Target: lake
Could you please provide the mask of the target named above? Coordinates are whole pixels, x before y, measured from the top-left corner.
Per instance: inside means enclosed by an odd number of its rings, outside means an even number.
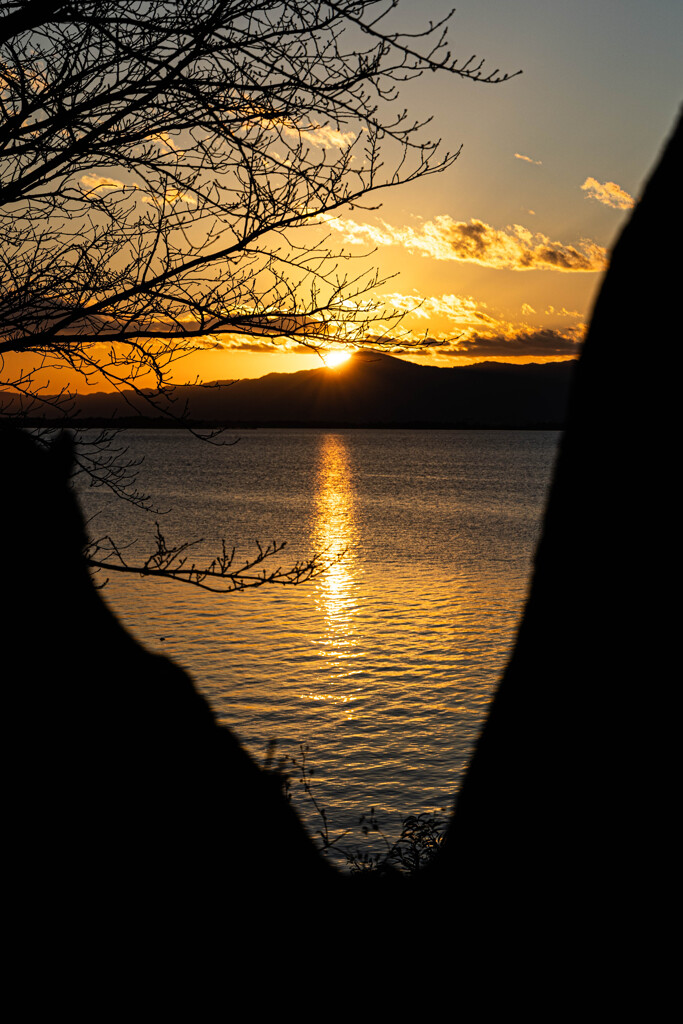
[[[192,558],[211,560],[224,537],[242,562],[256,551],[255,542],[288,541],[272,565],[285,565],[321,550],[346,552],[324,575],[297,587],[266,586],[240,594],[219,597],[176,583],[113,575],[102,595],[142,644],[175,660],[190,672],[221,720],[230,725],[260,762],[273,742],[277,756],[297,756],[300,744],[308,744],[316,797],[325,808],[333,830],[350,830],[360,845],[359,817],[373,806],[386,834],[395,838],[407,813],[449,811],[512,644],[528,586],[532,560],[559,438],[558,431],[517,431],[259,429],[242,432],[236,445],[207,444],[180,430],[122,431],[115,442],[134,460],[143,459],[137,482],[163,514],[147,513],[119,501],[102,487],[81,490],[92,536],[112,535],[130,554],[151,552],[155,519],[169,543],[202,538]],[[319,815],[298,785],[292,795],[312,831],[320,827]]]

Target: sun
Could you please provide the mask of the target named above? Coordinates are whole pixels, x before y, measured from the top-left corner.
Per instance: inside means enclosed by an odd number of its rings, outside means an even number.
[[[332,368],[337,368],[349,360],[352,354],[352,352],[348,350],[334,350],[327,352],[324,356],[324,360],[327,367]]]

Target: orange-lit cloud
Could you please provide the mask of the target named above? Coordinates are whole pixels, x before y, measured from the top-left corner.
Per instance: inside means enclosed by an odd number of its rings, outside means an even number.
[[[344,132],[328,124],[322,125],[316,122],[300,125],[294,119],[260,115],[249,120],[244,127],[248,129],[254,126],[271,130],[281,138],[286,137],[292,138],[308,143],[316,148],[327,149],[334,148],[343,149],[351,145],[357,137],[355,132],[351,131]]]
[[[427,336],[417,345],[407,345],[399,339],[383,338],[381,344],[387,350],[399,354],[437,357],[439,362],[452,361],[456,362],[498,359],[509,361],[543,361],[576,358],[579,354],[585,331],[577,329],[564,331],[554,328],[542,328],[534,329],[509,326],[499,332],[471,331],[464,335],[447,341]],[[373,339],[367,338],[368,343],[372,343]]]
[[[158,144],[162,151],[169,152],[173,152],[183,156],[184,151],[178,147],[174,141],[167,132],[163,131],[162,132],[154,133],[148,136],[149,140]]]
[[[285,123],[283,127],[283,133],[289,136],[296,136],[319,148],[345,148],[355,140],[356,136],[353,131],[343,132],[328,125],[321,125],[314,123],[305,127],[301,127],[294,125],[289,125]]]
[[[452,350],[452,354],[466,356],[472,359],[500,358],[507,359],[535,358],[544,359],[573,358],[578,356],[584,332],[562,331],[554,329],[519,330],[498,335],[474,336],[459,343]]]
[[[197,206],[197,199],[193,194],[176,188],[167,188],[162,195],[143,192],[137,184],[125,184],[117,179],[101,175],[86,174],[81,176],[80,181],[88,194],[112,191],[137,191],[141,196],[143,202],[162,208],[165,204],[174,205],[180,201],[192,206]]]
[[[195,196],[190,193],[174,188],[167,188],[163,195],[148,195],[143,197],[143,202],[162,208],[165,204],[174,205],[179,202],[183,202],[191,206],[197,206],[197,200]]]
[[[416,344],[410,345],[401,339],[388,336],[380,338],[366,337],[366,344],[383,348],[391,352],[408,355],[438,355],[440,360],[475,361],[492,358],[514,360],[535,358],[540,360],[574,358],[578,356],[583,338],[583,331],[562,331],[555,329],[519,329],[499,332],[472,331],[460,337],[448,341],[428,336]],[[306,346],[296,341],[279,342],[275,344],[272,340],[233,336],[229,338],[224,337],[216,347],[226,351],[234,351],[260,353],[309,353],[316,347],[312,344]],[[322,345],[319,351],[326,351]]]
[[[81,176],[80,181],[85,188],[87,192],[110,190],[121,190],[126,187],[122,181],[101,175],[85,174]]]
[[[396,292],[381,296],[387,312],[384,317],[376,306],[349,301],[336,319],[327,322],[302,314],[256,312],[245,307],[222,322],[199,323],[189,314],[180,321],[150,320],[126,323],[125,335],[132,338],[142,335],[164,347],[168,343],[181,349],[214,349],[226,352],[310,354],[341,342],[375,347],[410,356],[419,355],[442,362],[462,362],[488,359],[537,360],[576,357],[586,330],[578,312],[548,307],[544,312],[556,320],[552,327],[528,321],[538,316],[530,304],[522,303],[522,318],[511,321],[491,312],[486,303],[466,295],[447,294],[426,297]],[[69,322],[65,328],[69,336],[88,337],[90,344],[115,340],[120,330],[116,319],[103,315],[91,316],[85,308],[79,320]],[[55,324],[62,308],[59,303],[43,304],[25,312],[24,324],[28,332],[51,321]],[[558,317],[576,322],[566,327],[557,325]],[[188,330],[184,338],[179,327]]]
[[[405,314],[402,327],[414,329],[412,344],[395,334],[388,333],[382,340],[392,351],[410,354],[416,351],[415,338],[422,322],[428,323],[427,334],[419,340],[419,352],[431,351],[441,359],[452,358],[475,360],[490,358],[528,359],[532,358],[547,359],[568,358],[577,356],[585,334],[585,326],[582,322],[565,328],[547,327],[531,327],[527,324],[513,323],[491,315],[486,306],[470,296],[445,295],[425,298],[394,293],[384,297],[389,305]],[[533,311],[528,304],[524,304],[523,312]]]
[[[526,359],[550,359],[577,357],[585,332],[585,326],[582,322],[565,328],[532,326],[527,323],[513,323],[492,315],[484,304],[472,297],[447,294],[425,298],[416,294],[391,293],[382,296],[388,308],[403,315],[399,330],[391,317],[383,325],[381,321],[374,321],[365,332],[360,331],[354,339],[361,344],[380,347],[396,353],[437,355],[439,360]],[[226,350],[257,352],[273,351],[273,338],[234,334],[222,335],[215,339],[216,347]],[[297,338],[278,339],[277,347],[288,352],[304,352],[316,347],[316,332],[306,330],[308,344]],[[333,328],[327,336],[319,335],[321,346],[335,338]],[[299,326],[283,322],[282,328]],[[532,310],[525,304],[524,313]]]
[[[277,354],[310,354],[316,350],[325,351],[325,341],[321,338],[319,343],[313,335],[307,344],[299,340],[273,335],[252,336],[244,334],[221,334],[220,337],[212,336],[207,336],[200,347],[225,351]]]
[[[559,317],[565,317],[579,319],[583,318],[583,314],[575,310],[567,310],[564,306],[560,309],[556,309],[553,305],[549,305],[544,312],[547,315],[553,315]]]
[[[538,166],[542,165],[542,161],[533,159],[528,156],[517,153],[513,155],[518,159]]]
[[[326,217],[321,218],[329,227],[341,233],[348,244],[399,245],[413,252],[418,252],[438,260],[452,260],[474,263],[487,268],[513,270],[552,270],[568,272],[598,272],[606,268],[606,250],[589,239],[582,239],[576,246],[552,240],[540,233],[535,233],[520,225],[510,225],[505,229],[497,229],[479,220],[455,221],[447,214],[424,223],[420,229],[409,227],[397,228],[383,223],[379,225],[359,224],[351,220]]]
[[[596,200],[604,205],[617,209],[629,209],[635,205],[635,200],[624,190],[614,182],[609,181],[602,184],[592,177],[588,177],[580,188],[587,192],[588,197]]]

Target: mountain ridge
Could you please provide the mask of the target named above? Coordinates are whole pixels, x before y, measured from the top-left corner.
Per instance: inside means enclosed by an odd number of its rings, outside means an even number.
[[[145,398],[154,392],[95,393],[77,396],[77,410],[69,421],[112,421],[120,425],[157,424],[166,417],[171,425],[180,415],[196,425],[221,426],[447,427],[558,428],[563,424],[574,363],[519,364],[491,362],[444,368],[415,364],[384,353],[360,352],[335,369],[326,366],[289,373],[273,372],[258,378],[175,386],[165,391],[152,408]]]

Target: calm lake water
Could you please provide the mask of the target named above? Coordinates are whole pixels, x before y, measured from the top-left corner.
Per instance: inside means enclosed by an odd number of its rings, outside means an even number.
[[[299,587],[266,587],[233,596],[216,596],[173,583],[112,576],[103,596],[141,642],[186,667],[221,719],[230,725],[257,759],[262,760],[272,740],[279,755],[297,755],[301,743],[308,744],[317,798],[325,806],[333,829],[358,829],[358,817],[374,806],[386,833],[396,837],[406,814],[450,808],[509,652],[524,600],[559,436],[557,432],[266,429],[243,432],[237,444],[223,447],[202,443],[183,431],[123,431],[118,438],[133,458],[144,457],[138,481],[164,515],[147,514],[118,501],[102,488],[82,492],[92,536],[110,534],[136,551],[150,552],[155,518],[169,542],[203,538],[193,557],[199,561],[220,551],[220,538],[237,545],[239,562],[255,552],[255,541],[288,541],[275,563],[282,566],[321,549],[348,551],[325,575]],[[293,796],[312,831],[321,825],[312,806],[295,787]]]

